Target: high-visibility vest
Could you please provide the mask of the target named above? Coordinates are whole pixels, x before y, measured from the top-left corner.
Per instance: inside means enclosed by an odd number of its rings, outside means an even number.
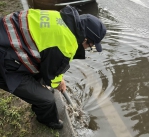
[[[75,37],[68,27],[66,25],[62,19],[59,12],[58,11],[44,10],[38,10],[30,9],[28,13],[28,20],[29,28],[31,35],[37,46],[39,50],[39,52],[46,49],[46,48],[53,47],[57,46],[64,55],[69,58],[72,59],[75,54],[78,47],[77,41]]]
[[[47,49],[47,48],[58,47],[59,49],[63,54],[65,56],[69,58],[72,60],[75,54],[78,47],[77,41],[74,35],[73,34],[66,25],[62,19],[59,12],[58,11],[42,10],[33,9],[29,9],[29,10],[19,12],[19,18],[18,16],[19,24],[20,28],[16,28],[12,19],[13,17],[13,13],[4,17],[3,21],[8,35],[11,46],[13,48],[17,55],[19,59],[31,73],[39,73],[39,71],[34,65],[28,55],[24,49],[23,45],[20,38],[20,34],[21,36],[22,34],[23,40],[25,44],[29,50],[33,58],[35,58],[38,63],[40,63],[40,52]],[[56,78],[59,81],[62,77],[62,75],[55,78],[56,83],[57,82]],[[20,29],[21,34],[19,33],[18,33],[17,29]]]
[[[3,22],[4,20],[4,23],[7,33],[12,49],[13,48],[17,55],[19,59],[28,69],[31,73],[38,73],[39,71],[37,69],[32,63],[26,52],[23,47],[18,33],[17,29],[14,24],[12,20],[13,13],[11,14],[10,14],[4,17]],[[30,34],[28,28],[27,22],[25,17],[20,16],[19,18],[19,22],[21,27],[20,27],[22,34],[23,37],[25,42],[28,47],[28,48],[32,54],[33,57],[37,59],[38,62],[40,62],[40,55],[37,48],[35,44],[30,36]]]

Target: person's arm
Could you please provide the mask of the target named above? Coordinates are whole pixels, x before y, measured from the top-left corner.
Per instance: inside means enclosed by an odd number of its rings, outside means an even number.
[[[60,89],[62,81],[63,81],[63,74],[59,74],[61,75],[57,76],[52,80],[50,81],[52,82],[51,85],[52,88],[55,88]],[[58,87],[59,87],[60,88],[58,88]]]
[[[51,86],[52,88],[56,88],[61,91],[63,91],[67,88],[66,87],[65,83],[63,79],[63,74],[68,70],[69,66],[69,61],[70,59],[64,56],[57,47],[52,47],[54,48],[50,48],[45,50],[41,52],[41,60],[40,71],[42,75],[44,81],[47,86]]]
[[[58,86],[54,87],[61,92],[65,92],[66,88],[66,85],[64,79],[62,79]],[[53,83],[53,82],[52,81],[52,83]]]

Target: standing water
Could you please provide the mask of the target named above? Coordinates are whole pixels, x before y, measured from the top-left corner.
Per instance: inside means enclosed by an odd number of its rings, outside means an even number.
[[[107,32],[106,36],[102,41],[103,53],[91,52],[87,51],[86,56],[86,60],[74,60],[71,64],[70,70],[66,73],[65,78],[67,82],[68,88],[72,96],[76,102],[81,105],[82,109],[88,113],[90,117],[89,130],[82,131],[83,137],[97,137],[101,136],[106,137],[147,137],[149,133],[149,91],[149,73],[148,69],[149,65],[149,47],[148,30],[149,32],[148,24],[140,27],[139,26],[136,21],[136,19],[134,23],[132,18],[127,20],[128,19],[115,18],[112,13],[113,12],[108,11],[106,6],[101,6],[99,1],[99,6],[97,11],[95,11],[97,5],[91,6],[83,9],[86,9],[85,13],[90,13],[95,15],[99,17],[107,27]],[[141,22],[144,25],[145,21]],[[106,5],[105,1],[102,2]],[[141,19],[138,20],[138,24]],[[140,16],[139,14],[136,16]],[[129,20],[131,21],[129,24]],[[120,15],[116,16],[119,17]],[[77,132],[81,133],[80,131]]]

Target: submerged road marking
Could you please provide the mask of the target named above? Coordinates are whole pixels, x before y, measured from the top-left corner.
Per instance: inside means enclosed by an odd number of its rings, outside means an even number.
[[[111,99],[107,96],[102,98],[100,99],[102,100],[98,99],[97,102],[99,104],[101,104],[99,106],[103,112],[105,116],[106,117],[108,122],[112,128],[113,132],[115,133],[116,137],[132,137],[131,133],[130,132],[126,126],[123,121],[120,117],[117,111],[110,100]],[[95,73],[90,73],[93,72],[93,71],[88,68],[82,70],[83,67],[84,69],[84,64],[79,62],[76,62],[79,64],[79,68],[85,75],[87,81],[86,86],[87,86],[91,87],[94,83],[94,89],[96,86],[96,89],[101,90],[101,86],[99,84],[99,79]],[[99,97],[96,96],[98,96],[96,92],[93,92],[92,97],[93,95],[94,100]],[[109,85],[112,85],[112,82],[109,81]],[[111,88],[112,87],[108,86],[107,89]],[[100,94],[99,92],[98,94]]]
[[[111,126],[117,137],[132,137],[132,136],[128,129],[122,120],[117,112],[117,111],[110,100],[106,101],[106,104],[103,105],[102,108],[101,108],[104,114],[107,118],[108,121]]]

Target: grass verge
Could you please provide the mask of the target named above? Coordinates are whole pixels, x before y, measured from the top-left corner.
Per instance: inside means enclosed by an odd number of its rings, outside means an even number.
[[[1,90],[0,91],[0,97],[1,95],[0,102],[0,137],[59,137],[59,132],[55,130],[50,129],[47,127],[37,122],[35,114],[31,111],[31,106],[27,103],[11,94],[5,91]]]

